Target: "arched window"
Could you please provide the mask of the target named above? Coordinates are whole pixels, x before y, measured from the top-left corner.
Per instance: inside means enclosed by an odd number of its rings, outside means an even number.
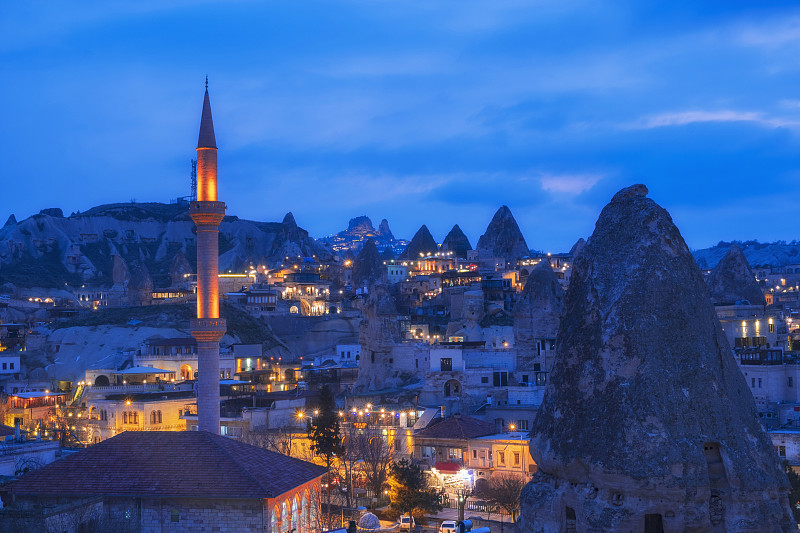
[[[162,423],[162,413],[159,409],[157,412],[157,421],[158,423]]]
[[[302,496],[300,512],[300,518],[299,529],[298,533],[305,533],[311,529],[310,524],[310,519],[308,509],[308,505],[307,494],[304,492]]]
[[[138,412],[134,412],[132,413],[133,417],[133,422],[134,424],[138,424]]]
[[[291,520],[292,520],[291,528],[299,531],[300,527],[299,525],[298,502],[296,497],[292,497],[292,516]]]
[[[128,414],[127,412],[123,412],[123,423],[126,424],[128,423]]]
[[[155,411],[151,411],[150,419],[150,423],[153,424],[157,423],[156,422],[156,415]]]

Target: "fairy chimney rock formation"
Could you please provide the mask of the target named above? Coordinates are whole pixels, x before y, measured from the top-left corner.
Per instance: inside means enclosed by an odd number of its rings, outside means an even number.
[[[503,204],[496,212],[487,228],[486,232],[479,238],[477,249],[481,251],[483,255],[490,257],[500,257],[508,261],[514,261],[521,257],[527,257],[530,253],[529,248],[510,209]]]
[[[728,532],[796,530],[787,499],[788,483],[770,440],[760,424],[752,395],[734,359],[716,315],[704,280],[690,252],[669,214],[646,196],[648,188],[638,185],[621,190],[602,211],[590,240],[576,259],[556,342],[557,358],[531,433],[531,454],[539,469],[521,497],[520,531],[667,531]]]
[[[710,289],[713,302],[717,305],[732,305],[739,301],[745,300],[754,305],[766,305],[765,298],[757,283],[754,275],[746,258],[740,248],[734,244],[711,272],[706,281]]]
[[[126,262],[119,254],[114,254],[112,262],[112,283],[115,285],[125,285],[130,279],[130,273]]]
[[[380,254],[373,239],[368,239],[353,262],[352,279],[354,287],[361,288],[365,286],[370,287],[378,283],[384,283],[386,277],[386,269]]]
[[[417,259],[422,255],[434,254],[438,252],[438,246],[431,234],[426,225],[423,225],[414,236],[409,244],[400,256],[400,259],[408,259],[412,260]]]
[[[193,273],[191,265],[182,251],[178,250],[171,262],[169,273],[172,287],[177,287],[186,284],[188,276]]]
[[[379,225],[378,231],[378,235],[388,238],[390,240],[394,240],[394,237],[389,227],[388,219],[382,219]]]
[[[548,370],[553,361],[544,361],[541,347],[539,343],[551,339],[555,339],[563,309],[564,291],[548,260],[542,259],[533,269],[528,277],[524,288],[514,308],[514,324],[515,344],[518,355],[518,365],[524,368],[528,368],[533,364],[538,363],[542,364],[541,370]]]
[[[586,242],[583,238],[579,238],[579,239],[573,246],[570,250],[569,255],[573,257],[573,259],[582,251],[586,244]]]
[[[447,235],[443,241],[441,249],[446,252],[452,252],[455,257],[466,259],[468,251],[472,250],[472,247],[468,239],[457,223]]]

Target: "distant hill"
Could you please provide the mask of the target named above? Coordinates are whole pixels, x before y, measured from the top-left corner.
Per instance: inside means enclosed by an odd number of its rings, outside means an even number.
[[[26,355],[26,362],[29,370],[52,363],[58,365],[59,379],[81,380],[87,368],[117,368],[130,358],[130,354],[141,348],[148,338],[155,336],[170,337],[189,337],[189,323],[195,312],[194,304],[178,304],[124,308],[109,308],[82,312],[80,316],[56,321],[47,337],[48,345],[59,347],[57,353],[31,353],[33,360]],[[275,336],[267,325],[244,312],[223,302],[220,309],[222,317],[227,319],[227,331],[223,343],[261,344],[265,355],[286,358],[292,354],[282,340]]]
[[[369,217],[363,215],[350,219],[347,229],[330,236],[318,239],[331,246],[333,250],[340,253],[347,252],[358,253],[368,239],[372,239],[378,249],[381,253],[388,248],[395,254],[400,254],[408,243],[404,240],[395,238],[390,229],[387,219],[381,220],[379,227],[375,229]]]
[[[749,241],[737,241],[727,242],[721,241],[713,247],[695,250],[692,252],[700,268],[711,269],[725,256],[733,244],[739,245],[749,264],[753,268],[761,266],[781,267],[790,264],[800,263],[800,242],[796,241],[787,242],[781,241],[770,243],[761,243],[754,240]]]
[[[186,204],[128,203],[102,205],[83,212],[64,217],[60,209],[47,209],[20,222],[12,215],[0,231],[0,284],[11,283],[19,287],[59,287],[84,284],[111,285],[114,255],[120,256],[132,272],[137,265],[145,266],[157,288],[171,286],[170,271],[178,257],[189,262],[193,270],[196,259],[195,227],[189,216]],[[332,257],[329,248],[310,237],[307,231],[297,226],[290,212],[282,222],[263,222],[243,220],[233,216],[225,217],[220,227],[220,268],[240,271],[251,264],[279,265],[285,257],[316,256],[322,260]]]

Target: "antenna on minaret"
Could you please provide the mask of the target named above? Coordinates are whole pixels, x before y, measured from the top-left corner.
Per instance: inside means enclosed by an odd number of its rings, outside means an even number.
[[[191,161],[191,197],[190,201],[194,201],[197,196],[197,162],[194,158]]]
[[[208,87],[208,77],[206,74],[205,79],[205,88],[207,91]]]

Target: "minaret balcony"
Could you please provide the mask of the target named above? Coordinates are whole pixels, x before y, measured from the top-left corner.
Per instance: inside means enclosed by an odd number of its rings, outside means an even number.
[[[202,318],[200,319],[192,319],[190,323],[190,329],[193,337],[199,342],[218,342],[224,335],[226,331],[226,320],[223,318]]]
[[[189,214],[197,226],[219,226],[225,214],[226,206],[224,202],[214,201],[192,201],[189,206]]]

